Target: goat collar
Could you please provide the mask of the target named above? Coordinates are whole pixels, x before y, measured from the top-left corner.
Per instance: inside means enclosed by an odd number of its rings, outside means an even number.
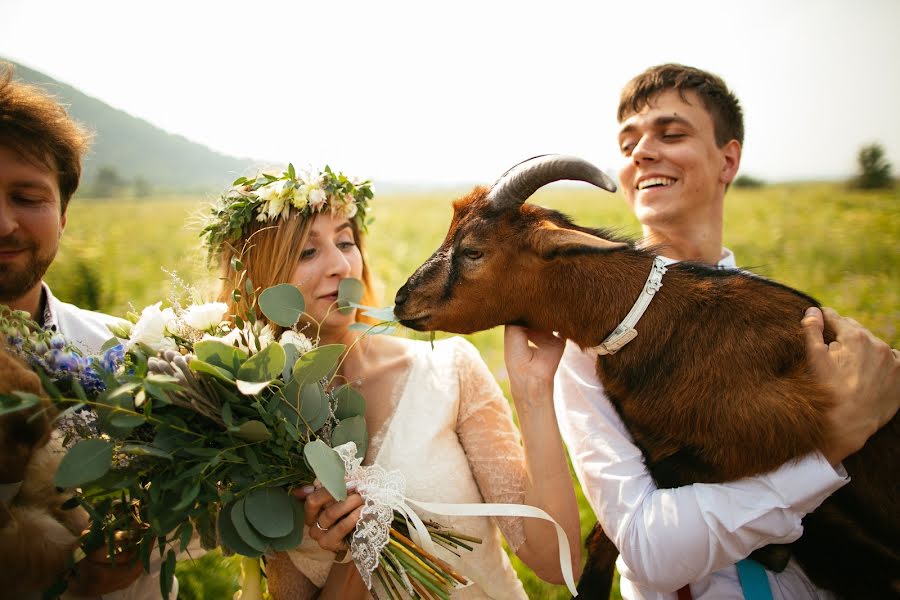
[[[667,270],[665,259],[657,255],[654,260],[649,274],[641,293],[625,318],[606,339],[597,346],[587,349],[588,352],[594,352],[599,355],[609,355],[614,354],[637,336],[636,325],[646,311],[655,295],[662,285],[662,279]]]

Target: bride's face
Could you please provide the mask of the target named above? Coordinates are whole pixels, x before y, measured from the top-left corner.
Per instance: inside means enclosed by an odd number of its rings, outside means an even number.
[[[292,274],[290,283],[297,285],[304,297],[306,312],[321,324],[327,313],[328,317],[326,324],[330,327],[341,326],[345,327],[355,320],[355,310],[337,311],[336,306],[339,282],[347,277],[361,279],[363,267],[361,254],[355,240],[350,220],[334,217],[328,213],[323,213],[316,216],[307,241],[301,253],[300,259]]]

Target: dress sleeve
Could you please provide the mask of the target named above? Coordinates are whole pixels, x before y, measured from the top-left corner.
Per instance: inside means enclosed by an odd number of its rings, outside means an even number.
[[[457,434],[466,454],[473,475],[485,502],[490,503],[511,503],[520,504],[524,503],[525,469],[524,452],[518,430],[513,421],[509,403],[475,347],[462,338],[456,338],[455,365],[459,380],[459,411],[457,425]],[[495,519],[511,550],[515,552],[525,541],[524,526],[521,517],[499,517]]]
[[[579,481],[603,529],[620,551],[623,577],[662,592],[671,592],[746,557],[754,550],[771,543],[790,543],[802,535],[801,519],[849,480],[843,468],[836,470],[818,453],[811,454],[763,475],[722,484],[695,484],[673,489],[658,489],[627,429],[607,397],[596,374],[594,359],[569,341],[554,382],[558,422]]]

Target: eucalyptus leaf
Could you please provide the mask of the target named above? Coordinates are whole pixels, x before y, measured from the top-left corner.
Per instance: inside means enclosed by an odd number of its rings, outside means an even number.
[[[252,442],[261,442],[271,439],[272,435],[268,428],[262,422],[255,420],[251,420],[241,424],[235,435],[244,440]]]
[[[395,322],[398,320],[394,313],[394,307],[392,306],[388,307],[376,308],[354,303],[350,305],[364,312],[361,314],[381,322]]]
[[[253,558],[257,558],[263,555],[264,551],[258,551],[243,540],[242,536],[238,532],[232,520],[231,515],[236,503],[228,503],[220,510],[217,522],[219,537],[224,545],[239,554]]]
[[[243,363],[237,373],[238,381],[255,382],[271,382],[282,374],[286,358],[284,349],[279,343],[272,343]]]
[[[234,505],[231,512],[231,521],[237,533],[244,542],[255,550],[262,552],[266,552],[268,548],[268,544],[264,537],[252,527],[246,517],[245,508],[245,498],[241,498]]]
[[[293,378],[301,385],[318,381],[323,378],[336,368],[338,360],[347,347],[343,344],[331,344],[320,346],[302,355],[294,365]]]
[[[300,413],[303,420],[311,431],[315,431],[322,427],[326,421],[329,415],[328,406],[328,400],[325,394],[324,389],[320,383],[315,383],[304,386],[301,395]]]
[[[269,540],[271,549],[275,551],[285,551],[293,549],[302,543],[305,516],[304,509],[304,503],[292,497],[290,498],[292,506],[294,527],[290,533],[283,537],[279,538],[274,538]]]
[[[305,303],[302,295],[298,288],[291,284],[281,284],[266,289],[259,295],[259,306],[264,315],[271,321],[283,327],[289,328],[296,324],[305,308]]]
[[[345,467],[343,461],[338,453],[321,440],[315,440],[304,445],[304,456],[318,479],[337,501],[346,500],[347,494],[345,479]]]
[[[367,449],[368,439],[368,435],[366,423],[364,417],[360,416],[354,416],[343,420],[336,426],[332,434],[331,442],[335,447],[351,441],[355,442],[357,450],[356,454],[357,458],[363,458]]]
[[[194,501],[199,493],[201,484],[201,481],[196,481],[193,485],[185,489],[179,502],[170,508],[171,511],[176,512],[181,511],[189,507]]]
[[[154,446],[139,444],[125,444],[122,448],[122,452],[130,455],[143,456],[148,456],[170,460],[172,460],[172,454]]]
[[[256,382],[251,382],[240,380],[236,380],[236,388],[243,394],[249,396],[255,396],[259,394],[267,388],[271,382],[270,381]]]
[[[111,442],[94,438],[81,440],[66,453],[59,466],[54,478],[54,483],[57,487],[66,488],[78,486],[96,480],[108,472],[111,466],[113,446]]]
[[[337,302],[339,308],[351,308],[353,303],[358,303],[362,298],[364,291],[364,286],[360,280],[353,278],[345,278],[339,281]]]
[[[130,429],[138,426],[144,423],[146,420],[143,416],[121,413],[114,413],[109,419],[109,423],[115,427],[123,429]]]
[[[290,496],[287,491],[279,487],[269,487],[255,490],[246,496],[244,503],[244,512],[247,519],[254,529],[267,538],[277,538],[287,536],[294,528],[293,518],[294,514],[292,509]]]
[[[382,324],[370,325],[366,323],[358,322],[349,324],[348,329],[355,331],[360,331],[370,335],[389,335],[394,333],[398,329],[394,326],[389,324]]]
[[[196,373],[205,373],[225,382],[234,384],[235,378],[233,374],[221,367],[210,364],[198,359],[194,359],[189,364],[190,369]]]
[[[198,342],[194,346],[194,352],[199,360],[224,369],[231,373],[232,375],[236,375],[241,366],[249,357],[248,352],[242,349],[217,340],[203,340]]]
[[[285,364],[282,373],[282,379],[286,382],[290,381],[292,376],[294,364],[295,364],[300,355],[300,352],[296,345],[290,343],[286,343],[282,345],[285,352]]]
[[[364,397],[353,387],[348,384],[338,389],[335,393],[337,404],[335,410],[335,417],[339,420],[346,419],[355,416],[362,416],[365,414],[366,404]]]
[[[16,391],[11,394],[0,394],[0,416],[24,410],[40,404],[40,397],[34,394],[25,392]]]

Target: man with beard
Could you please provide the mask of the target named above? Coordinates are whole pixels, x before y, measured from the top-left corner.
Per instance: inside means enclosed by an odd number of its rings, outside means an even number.
[[[55,257],[66,222],[68,204],[79,183],[82,158],[89,144],[90,135],[68,116],[62,106],[40,89],[13,80],[11,67],[0,64],[0,303],[25,312],[45,328],[59,332],[86,353],[97,353],[104,342],[112,336],[106,325],[117,321],[113,317],[81,309],[56,299],[42,279]],[[143,600],[160,597],[158,575],[142,575],[141,563],[120,558],[113,565],[102,556],[91,556],[79,562],[76,574],[69,579],[69,591],[65,597]],[[20,461],[0,461],[0,504],[8,505],[18,494],[30,453]],[[19,432],[11,431],[9,435],[0,435],[0,452],[7,457],[22,448],[5,447],[14,442]],[[0,429],[22,427],[22,421],[9,416],[0,417]],[[177,597],[177,584],[172,596]]]

